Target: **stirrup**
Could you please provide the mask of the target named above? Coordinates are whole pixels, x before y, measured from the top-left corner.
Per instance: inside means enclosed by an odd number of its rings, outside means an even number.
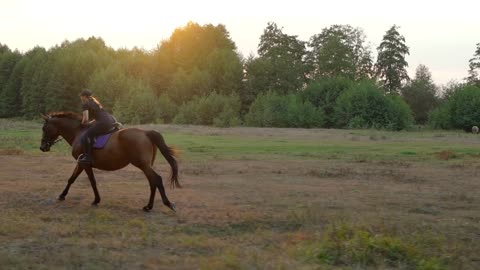
[[[82,164],[89,165],[93,165],[93,160],[90,158],[92,157],[88,158],[87,157],[85,154],[82,154],[78,157],[77,162],[77,163]]]

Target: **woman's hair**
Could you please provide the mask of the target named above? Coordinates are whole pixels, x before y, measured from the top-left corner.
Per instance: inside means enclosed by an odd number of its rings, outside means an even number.
[[[87,97],[94,102],[101,108],[103,108],[102,104],[95,98],[97,97],[91,96]]]

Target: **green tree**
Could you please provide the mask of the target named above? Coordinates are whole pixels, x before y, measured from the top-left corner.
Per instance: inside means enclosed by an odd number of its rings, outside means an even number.
[[[216,26],[209,24],[201,26],[198,24],[190,22],[184,27],[176,29],[168,40],[163,41],[153,54],[152,73],[150,76],[152,85],[157,95],[172,92],[176,92],[170,96],[175,100],[173,101],[181,103],[190,100],[200,92],[204,93],[208,92],[217,91],[220,93],[228,93],[236,91],[241,88],[243,72],[242,62],[239,56],[236,52],[236,47],[224,25],[218,25]],[[196,85],[189,83],[183,84],[179,82],[179,78],[189,79],[190,83],[200,80],[202,84],[208,85],[208,89],[204,89],[198,90]],[[203,81],[208,78],[208,82]],[[178,100],[179,96],[183,99]],[[181,95],[177,94],[181,91]]]
[[[480,43],[477,43],[477,47],[473,57],[469,60],[469,69],[468,73],[469,75],[467,78],[467,82],[475,85],[480,86],[480,78],[479,74],[480,70]]]
[[[348,90],[354,86],[354,82],[352,80],[342,77],[330,77],[326,78],[320,78],[315,80],[310,83],[302,93],[303,98],[311,103],[324,112],[324,126],[329,128],[334,126],[334,111],[338,97],[344,92]]]
[[[167,94],[163,94],[158,98],[159,114],[160,119],[165,123],[171,123],[178,112],[178,108],[176,105]]]
[[[131,50],[125,49],[119,49],[113,53],[112,57],[113,65],[117,65],[121,68],[123,73],[127,76],[148,81],[150,80],[151,71],[153,67],[153,53],[147,52],[141,49],[135,47]]]
[[[20,91],[22,84],[23,76],[25,69],[27,60],[24,58],[15,65],[7,83],[4,87],[2,92],[0,92],[0,117],[7,117],[22,116],[22,97]]]
[[[413,111],[416,123],[421,124],[425,124],[428,119],[428,115],[432,109],[434,109],[438,101],[437,96],[437,88],[434,83],[431,77],[431,73],[428,68],[424,65],[419,65],[416,70],[415,78],[408,83],[401,91],[402,96],[407,103]]]
[[[401,130],[407,128],[411,125],[413,119],[411,110],[408,106],[400,97],[392,95],[384,95],[384,90],[380,88],[370,81],[363,81],[353,88],[345,92],[338,98],[337,105],[335,109],[335,125],[340,128],[383,128],[393,130]]]
[[[158,100],[152,89],[147,84],[141,80],[132,78],[130,78],[125,82],[128,86],[129,92],[122,95],[117,98],[113,107],[113,113],[120,122],[136,124],[152,123],[157,121],[160,116],[160,109]]]
[[[46,89],[48,93],[45,97],[45,105],[47,111],[60,110],[75,110],[79,109],[79,105],[78,94],[83,88],[87,87],[91,76],[97,71],[106,67],[111,60],[112,51],[107,47],[102,39],[92,37],[86,40],[79,39],[71,43],[66,41],[60,46],[50,51],[49,64],[50,73]],[[97,89],[91,89],[95,92]]]
[[[455,128],[456,129],[463,129],[470,132],[472,126],[476,125],[480,125],[480,110],[478,110],[480,103],[480,87],[474,85],[464,84],[454,84],[450,96],[437,108],[430,113],[429,118],[429,125],[434,128],[449,129]]]
[[[15,76],[12,76],[13,73],[17,64],[22,58],[21,54],[17,51],[13,52],[6,48],[0,55],[0,117],[6,117],[16,115],[18,114],[19,106],[18,106],[19,93],[18,89],[14,89],[14,78],[18,78],[19,74],[18,68]],[[19,80],[15,79],[15,83]]]
[[[47,80],[51,70],[47,64],[48,56],[46,49],[39,47],[37,47],[26,53],[26,66],[23,75],[22,86],[20,90],[22,98],[22,111],[23,115],[30,118],[37,117],[39,113],[45,113],[45,104],[44,100],[46,94],[45,87],[48,82]]]
[[[454,80],[450,80],[447,84],[442,86],[441,92],[442,94],[437,101],[438,105],[428,114],[428,124],[431,128],[438,129],[453,129],[453,120],[451,116],[451,112],[450,103],[451,99],[460,91],[461,91],[465,88],[466,84]]]
[[[292,93],[302,88],[307,81],[307,76],[309,68],[306,62],[306,43],[298,39],[297,36],[285,34],[282,29],[278,27],[276,23],[270,22],[264,30],[258,47],[258,58],[251,58],[247,61],[245,66],[246,76],[246,83],[248,88],[245,103],[251,102],[254,97],[259,93],[270,91],[274,91],[283,94]]]
[[[270,81],[270,76],[266,74],[272,70],[273,70],[273,64],[268,59],[264,58],[257,57],[250,55],[245,62],[245,85],[244,90],[240,92],[240,96],[242,101],[242,112],[247,113],[250,105],[255,99],[258,94],[266,91],[269,87]]]
[[[21,59],[21,55],[17,52],[13,52],[7,49],[7,50],[0,54],[0,92],[3,88],[8,82],[10,75],[12,72],[17,62]]]
[[[135,78],[132,76],[127,76],[126,73],[119,63],[116,61],[111,63],[104,69],[99,70],[91,75],[90,80],[89,78],[88,88],[94,90],[94,95],[100,99],[104,107],[108,110],[112,110],[115,103],[118,98],[123,96],[130,92],[129,88],[131,85],[129,82],[129,78]],[[141,80],[140,78],[135,80]]]
[[[480,108],[480,87],[475,86],[471,85],[468,85],[463,88],[455,93],[450,99],[447,106],[448,106],[450,110],[451,122],[451,126],[454,128],[463,129],[467,131],[471,130],[471,127],[475,125],[480,126],[480,110],[477,108]]]
[[[408,81],[409,77],[406,68],[408,64],[405,58],[409,53],[409,49],[405,43],[405,38],[398,31],[398,26],[394,25],[386,32],[380,45],[377,49],[378,53],[376,68],[376,73],[387,93],[396,94],[398,93],[404,82]]]
[[[315,35],[310,39],[309,46],[313,48],[309,55],[309,60],[312,64],[314,68],[312,73],[314,78],[323,77],[344,77],[352,80],[356,80],[373,77],[373,63],[370,50],[365,44],[365,35],[361,29],[353,27],[349,25],[334,25],[323,29],[321,33]]]
[[[441,98],[439,100],[440,102],[444,102],[449,100],[456,92],[464,88],[465,87],[465,83],[462,83],[455,80],[450,80],[452,81],[447,82],[447,84],[442,86],[442,91],[441,89],[442,94]]]
[[[210,73],[212,87],[210,90],[224,95],[228,95],[233,93],[237,93],[242,89],[243,69],[243,63],[239,55],[235,51],[230,48],[224,48],[220,49],[216,49],[211,52],[206,60],[206,70]]]
[[[446,103],[442,104],[430,112],[428,117],[428,123],[431,128],[438,129],[450,129],[452,128],[452,124],[451,111],[450,105],[448,102],[444,102]]]
[[[176,104],[180,105],[183,103],[187,102],[196,97],[206,95],[210,92],[213,87],[213,81],[210,74],[207,70],[201,70],[195,67],[191,72],[187,73],[184,69],[180,69],[174,74],[172,82],[170,84],[167,94]]]
[[[185,124],[208,125],[213,125],[225,127],[239,125],[240,121],[239,116],[241,104],[239,97],[233,94],[231,95],[221,95],[213,92],[208,95],[195,98],[180,107],[178,113],[174,119],[174,123]]]
[[[324,119],[323,111],[308,101],[303,101],[300,95],[289,94],[287,95],[281,95],[272,91],[258,95],[252,104],[247,115],[245,117],[246,124],[250,126],[269,127],[293,127],[302,128],[323,127]]]
[[[0,43],[0,56],[6,52],[11,52],[10,48],[7,45]]]

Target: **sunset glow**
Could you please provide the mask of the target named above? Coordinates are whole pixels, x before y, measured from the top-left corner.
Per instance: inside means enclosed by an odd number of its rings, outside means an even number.
[[[435,3],[415,1],[404,1],[393,9],[383,1],[374,0],[366,1],[342,1],[338,2],[308,1],[287,2],[277,1],[254,1],[248,0],[239,2],[221,1],[96,1],[90,0],[78,2],[50,0],[46,1],[12,0],[2,0],[0,12],[0,42],[25,52],[37,45],[48,48],[65,40],[74,40],[81,37],[97,36],[103,38],[108,45],[117,48],[131,48],[135,46],[148,50],[154,49],[162,39],[167,39],[175,28],[183,26],[189,21],[200,23],[225,24],[242,55],[255,53],[259,38],[268,21],[274,21],[279,25],[284,27],[286,33],[298,35],[302,40],[307,40],[323,28],[333,24],[349,24],[363,29],[374,51],[386,30],[393,24],[399,25],[410,47],[409,70],[412,74],[417,65],[425,64],[431,68],[435,80],[439,83],[445,83],[451,79],[461,79],[466,76],[467,62],[472,55],[475,44],[479,42],[477,33],[480,26],[477,13],[480,6],[476,1],[461,0],[454,3]]]

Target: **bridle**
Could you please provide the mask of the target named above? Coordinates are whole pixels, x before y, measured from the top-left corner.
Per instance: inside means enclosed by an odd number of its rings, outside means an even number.
[[[45,144],[48,148],[50,148],[55,144],[61,141],[62,140],[64,139],[62,138],[57,138],[59,139],[48,141],[46,141]]]
[[[47,130],[43,130],[42,143],[43,144],[48,148],[50,148],[55,144],[63,140],[63,138],[59,138],[55,140],[55,139],[50,140],[44,139],[47,137],[48,139],[48,135]]]

